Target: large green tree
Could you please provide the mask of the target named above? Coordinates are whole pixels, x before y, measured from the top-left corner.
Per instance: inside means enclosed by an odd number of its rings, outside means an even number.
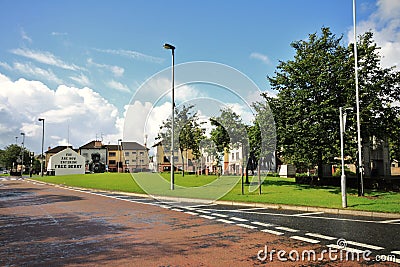
[[[188,106],[182,105],[182,108],[175,108],[174,129],[174,146],[179,148],[183,165],[182,173],[184,177],[185,166],[184,153],[191,149],[194,159],[199,158],[201,154],[199,146],[201,141],[204,137],[204,129],[201,128],[201,124],[199,120],[197,112],[194,112],[194,105],[190,105]],[[156,139],[161,141],[163,146],[167,151],[171,151],[172,118],[167,118],[160,127],[160,131]]]
[[[295,51],[294,59],[279,63],[274,77],[268,77],[271,87],[278,92],[276,98],[265,96],[275,116],[277,135],[278,149],[285,162],[293,163],[300,167],[312,167],[317,165],[321,178],[322,164],[334,162],[334,157],[339,155],[339,107],[352,107],[356,111],[353,45],[343,45],[342,37],[338,37],[331,32],[329,28],[322,28],[321,34],[310,34],[308,40],[295,41],[291,45]],[[399,126],[394,123],[399,113],[398,108],[393,105],[393,101],[399,101],[399,73],[392,68],[382,68],[377,47],[373,41],[371,33],[366,33],[360,37],[358,44],[358,55],[360,94],[361,131],[364,142],[373,136],[380,138],[394,136]],[[346,148],[346,153],[355,157],[356,121],[355,116],[348,116]]]

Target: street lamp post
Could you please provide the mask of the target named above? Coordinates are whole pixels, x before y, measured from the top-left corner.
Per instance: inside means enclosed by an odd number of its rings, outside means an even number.
[[[345,130],[346,118],[347,115],[346,110],[352,110],[349,108],[350,109],[345,109],[344,113],[341,106],[340,108],[339,106],[340,124],[340,133],[341,153],[341,189],[342,203],[342,207],[345,208],[347,207],[346,184],[346,178],[344,166],[344,134]]]
[[[173,45],[166,43],[165,43],[163,47],[166,49],[170,49],[172,52],[172,124],[171,129],[172,127],[171,136],[171,190],[174,190],[174,109],[175,105],[174,100],[174,52],[175,48]]]
[[[41,175],[43,178],[44,169],[43,171],[44,165],[44,161],[43,157],[44,157],[43,153],[44,147],[44,123],[45,119],[44,118],[40,118],[37,120],[42,122],[42,135],[41,152]]]
[[[21,149],[22,153],[22,157],[21,155],[22,162],[21,165],[22,163],[21,172],[21,176],[23,176],[24,168],[24,145],[25,137],[25,133],[21,133],[22,137],[23,137],[22,146],[22,151]]]
[[[119,174],[120,170],[120,165],[122,165],[121,160],[122,146],[121,148],[122,143],[122,139],[118,139],[118,146],[119,156],[119,160],[117,166],[117,171]]]
[[[358,65],[357,46],[356,23],[356,0],[353,0],[353,24],[354,30],[353,28],[354,36],[354,48],[355,70],[355,76],[356,98],[356,106],[357,128],[357,133],[358,155],[358,178],[357,176],[358,184],[358,195],[363,197],[364,193],[363,172],[362,156],[361,152],[362,148],[361,141],[360,115],[359,98],[358,73]]]

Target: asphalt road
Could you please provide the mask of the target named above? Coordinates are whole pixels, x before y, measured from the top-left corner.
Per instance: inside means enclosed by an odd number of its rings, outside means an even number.
[[[282,266],[312,265],[319,266],[354,266],[358,262],[333,260],[324,256],[324,260],[317,262],[298,262],[263,261],[257,258],[264,255],[264,251],[260,252],[267,244],[270,249],[298,250],[313,249],[317,251],[329,249],[367,255],[371,265],[384,266],[397,266],[400,262],[400,220],[343,215],[335,215],[318,212],[307,213],[296,211],[270,209],[159,200],[124,194],[69,188],[62,188],[14,179],[3,179],[0,183],[0,265],[11,266],[27,265],[31,266],[47,264],[55,266],[72,265],[92,266],[101,264],[117,266],[132,266],[139,263],[145,266],[251,266],[264,264]],[[139,228],[143,239],[132,238]],[[130,249],[126,250],[125,246],[137,248],[132,257]],[[167,249],[172,239],[175,248]],[[386,257],[392,262],[379,262]],[[154,245],[156,250],[148,248],[149,243]],[[197,245],[193,248],[194,240]],[[153,256],[157,252],[156,260]]]

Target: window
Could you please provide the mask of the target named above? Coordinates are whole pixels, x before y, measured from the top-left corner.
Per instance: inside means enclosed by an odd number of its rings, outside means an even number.
[[[116,163],[116,161],[114,160],[109,160],[109,164],[111,165],[115,165]]]
[[[129,160],[125,160],[125,164],[128,165],[129,164]]]
[[[236,152],[236,160],[240,159],[239,158],[239,152]]]
[[[125,156],[129,156],[129,152],[125,152]]]
[[[232,160],[234,160],[235,153],[234,155],[234,153],[230,154],[232,155]]]
[[[144,152],[140,152],[140,155],[144,155]]]
[[[134,151],[133,150],[132,154],[136,154],[138,152]]]
[[[116,152],[109,152],[109,157],[116,157]]]

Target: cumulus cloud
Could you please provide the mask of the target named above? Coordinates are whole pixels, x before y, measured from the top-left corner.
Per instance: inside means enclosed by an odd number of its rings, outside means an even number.
[[[124,73],[125,69],[121,67],[113,65],[101,64],[94,62],[93,59],[89,58],[87,61],[89,65],[96,66],[94,67],[105,69],[112,72],[115,77],[122,77]]]
[[[130,93],[130,89],[125,85],[121,83],[114,80],[112,80],[106,83],[108,87],[109,87],[116,90],[126,93]]]
[[[16,48],[18,49],[14,49],[10,50],[11,53],[34,60],[41,63],[61,68],[63,69],[76,71],[79,70],[83,70],[83,68],[79,67],[74,64],[70,64],[66,63],[51,53],[50,52],[42,51],[37,51],[26,48]]]
[[[93,140],[98,133],[103,133],[105,138],[117,136],[122,136],[121,129],[121,118],[119,118],[117,108],[111,104],[98,93],[87,87],[79,88],[64,85],[58,86],[57,90],[52,90],[40,81],[30,81],[22,78],[15,81],[10,80],[8,77],[0,73],[0,115],[2,119],[0,122],[0,147],[2,148],[10,144],[15,142],[15,136],[19,136],[20,132],[26,132],[26,145],[29,150],[37,152],[40,151],[41,143],[41,123],[37,118],[45,118],[45,147],[49,146],[53,147],[59,145],[65,144],[68,136],[71,144],[75,147],[79,147],[89,141]]]
[[[254,52],[250,54],[250,58],[259,60],[263,63],[265,64],[269,64],[271,63],[269,57],[266,55],[260,53]]]
[[[374,38],[376,42],[381,48],[380,53],[382,57],[382,65],[385,67],[389,67],[396,66],[400,69],[400,1],[394,0],[378,0],[376,4],[376,10],[369,16],[367,20],[359,21],[357,24],[357,34],[359,35],[367,31],[372,31],[374,34]],[[348,38],[349,42],[353,42],[353,28],[348,33]]]

